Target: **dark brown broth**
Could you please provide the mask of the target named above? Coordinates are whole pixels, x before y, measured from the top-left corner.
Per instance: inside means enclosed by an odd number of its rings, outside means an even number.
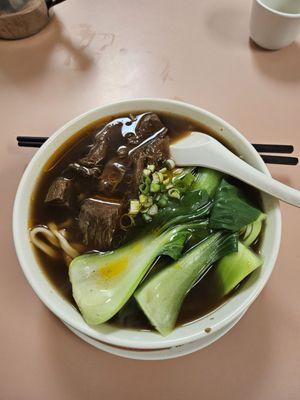
[[[29,223],[30,228],[36,225],[47,225],[48,222],[52,221],[58,224],[71,217],[75,219],[71,212],[57,208],[49,208],[44,205],[44,200],[49,187],[54,179],[61,174],[68,164],[83,156],[86,152],[87,146],[91,145],[96,134],[106,124],[116,118],[123,117],[114,115],[97,121],[85,127],[75,134],[56,151],[45,164],[44,168],[32,197],[31,209]],[[198,319],[220,306],[226,299],[216,299],[213,292],[213,285],[208,285],[209,279],[203,279],[194,286],[185,298],[177,323],[181,325]],[[63,258],[55,260],[34,248],[39,264],[54,287],[60,292],[62,296],[76,306],[73,298],[66,265]],[[191,131],[200,131],[208,134],[220,140],[217,134],[202,124],[198,122],[167,113],[158,113],[161,120],[168,129],[171,142],[176,141]],[[151,328],[150,324],[133,299],[132,298],[111,321],[113,325],[130,328],[147,330]],[[238,181],[238,184],[256,204],[260,205],[260,198],[259,193]],[[71,239],[76,242],[81,242],[76,223],[68,229]],[[163,266],[166,262],[166,258],[161,258],[152,269],[152,273]],[[231,148],[230,143],[223,142],[226,146]],[[211,274],[208,272],[207,277]]]

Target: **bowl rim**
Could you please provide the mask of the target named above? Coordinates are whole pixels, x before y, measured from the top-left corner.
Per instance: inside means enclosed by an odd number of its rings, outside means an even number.
[[[300,12],[294,13],[280,11],[264,3],[263,0],[256,0],[259,5],[271,13],[276,15],[279,16],[288,18],[293,19],[298,18],[298,20],[300,16]]]
[[[196,113],[201,113],[219,124],[228,130],[246,147],[255,159],[261,171],[269,175],[270,174],[266,166],[256,151],[246,138],[237,130],[221,118],[204,109],[181,101],[157,98],[136,98],[138,99],[125,100],[112,103],[94,108],[74,118],[59,128],[35,154],[30,161],[20,181],[16,194],[13,211],[13,235],[17,256],[22,269],[25,276],[35,293],[50,310],[58,317],[66,323],[78,331],[97,340],[113,345],[134,349],[139,349],[164,348],[173,346],[177,346],[203,338],[210,336],[203,331],[196,332],[177,338],[162,337],[159,342],[150,340],[142,342],[131,339],[125,340],[109,334],[104,334],[100,333],[88,325],[83,321],[80,323],[70,316],[55,307],[50,297],[44,292],[39,287],[34,278],[26,261],[25,246],[18,236],[21,230],[19,217],[24,207],[24,202],[23,198],[26,191],[26,183],[30,178],[30,174],[36,163],[45,154],[47,149],[68,129],[98,112],[102,112],[108,116],[113,114],[106,111],[112,108],[119,108],[126,105],[128,109],[141,104],[140,109],[142,110],[147,107],[143,104],[152,103],[157,112],[159,108],[164,106],[184,108]],[[245,309],[249,307],[259,294],[267,282],[274,268],[279,249],[281,236],[281,215],[279,207],[279,203],[276,199],[272,199],[273,208],[273,212],[276,228],[274,233],[272,253],[268,261],[269,267],[268,272],[256,287],[249,295],[246,300],[220,321],[210,324],[213,334],[222,329],[233,319]],[[59,296],[61,296],[55,289],[44,273],[43,274],[45,279],[52,287],[54,292]],[[67,139],[66,137],[61,143],[57,143],[54,151],[58,149]],[[52,156],[53,152],[48,154],[42,165]],[[77,133],[71,133],[68,137]],[[197,323],[197,320],[190,325]],[[33,255],[33,250],[31,247],[31,252]],[[38,183],[35,181],[34,186]]]

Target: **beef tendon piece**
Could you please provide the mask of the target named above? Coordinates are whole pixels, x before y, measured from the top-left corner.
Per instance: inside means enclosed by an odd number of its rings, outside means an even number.
[[[74,193],[75,195],[74,186],[72,180],[68,179],[64,177],[57,177],[53,182],[49,188],[48,192],[45,199],[46,204],[54,205],[64,207],[71,209],[74,203]]]
[[[117,237],[120,230],[120,220],[123,208],[123,204],[118,202],[114,202],[98,197],[91,198],[88,198],[82,203],[79,215],[79,226],[83,235],[84,243],[89,246],[102,251],[111,249],[115,244],[115,238]]]

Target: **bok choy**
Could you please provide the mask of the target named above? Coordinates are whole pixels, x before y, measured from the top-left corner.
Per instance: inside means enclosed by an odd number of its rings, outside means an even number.
[[[263,224],[263,222],[266,218],[266,214],[260,213],[259,217],[253,222],[247,225],[243,230],[238,247],[238,252],[230,254],[226,256],[218,262],[211,276],[210,284],[213,288],[216,297],[221,298],[227,295],[233,290],[251,273],[256,269],[262,266],[263,260],[261,256],[255,253],[249,248],[256,240],[260,234]]]
[[[263,261],[262,257],[253,252],[249,247],[256,241],[261,232],[266,215],[246,201],[239,189],[223,180],[218,191],[215,199],[215,203],[210,216],[210,226],[231,230],[236,230],[241,229],[240,234],[240,239],[237,252],[227,255],[218,262],[209,278],[211,287],[217,298],[221,298],[227,295],[233,290],[251,273],[256,269],[262,266]]]
[[[210,278],[210,284],[217,298],[221,298],[228,294],[249,275],[249,274],[262,265],[262,258],[256,254],[250,249],[240,242],[238,243],[238,252],[226,255],[217,264]]]
[[[199,168],[196,175],[192,186],[192,190],[204,190],[211,197],[215,195],[215,193],[220,185],[222,178],[223,174],[220,172],[211,169],[205,168]]]
[[[210,216],[209,226],[214,229],[223,229],[237,233],[231,235],[220,232],[215,232],[183,256],[180,260],[173,263],[146,281],[135,293],[135,297],[139,305],[154,327],[163,335],[169,334],[174,328],[183,300],[196,281],[202,278],[212,264],[218,261],[209,275],[209,285],[217,298],[222,298],[230,292],[247,276],[262,264],[262,259],[246,246],[253,243],[259,235],[265,215],[246,201],[239,189],[225,181],[220,173],[206,169],[197,174],[194,184],[195,188],[204,190],[212,197],[215,193],[214,204]],[[243,235],[245,243],[237,243],[238,231],[243,228]],[[231,240],[232,248],[220,245],[222,239],[226,241]]]
[[[74,259],[69,268],[69,275],[72,286],[73,296],[86,322],[92,325],[96,325],[105,322],[115,315],[131,296],[157,257],[164,254],[169,256],[176,260],[180,257],[185,242],[195,229],[198,232],[202,230],[207,231],[207,221],[199,221],[199,219],[207,215],[210,209],[210,202],[205,192],[197,191],[190,194],[179,203],[165,210],[157,219],[151,230],[148,228],[140,238],[121,247],[115,251],[104,253],[95,253],[85,254]]]
[[[104,323],[113,317],[133,295],[142,310],[154,327],[163,335],[169,334],[175,326],[181,306],[187,293],[199,279],[208,279],[216,298],[224,297],[229,293],[249,274],[262,265],[262,259],[249,248],[259,236],[266,215],[248,201],[239,189],[226,181],[220,172],[202,168],[182,169],[173,183],[180,192],[180,196],[159,197],[159,206],[138,237],[114,251],[103,253],[88,253],[74,259],[69,268],[69,275],[72,286],[73,296],[86,322],[92,325]],[[146,275],[157,258],[164,255],[172,259],[168,265],[153,274]],[[141,194],[139,202],[145,201]]]
[[[242,243],[246,246],[248,247],[252,245],[256,240],[260,234],[261,230],[262,230],[263,222],[266,218],[266,214],[262,213],[261,213],[257,219],[253,222],[249,224],[246,226],[241,234],[242,238]]]
[[[212,264],[222,257],[237,250],[237,235],[220,232],[212,234],[199,244],[189,251],[181,258],[162,270],[144,283],[140,289],[135,293],[135,297],[138,303],[154,327],[163,335],[169,334],[174,328],[183,300],[196,281],[204,275]]]

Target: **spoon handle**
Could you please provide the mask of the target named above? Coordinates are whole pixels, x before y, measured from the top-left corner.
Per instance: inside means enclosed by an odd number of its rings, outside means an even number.
[[[286,185],[259,171],[238,157],[217,141],[214,140],[203,143],[194,143],[194,145],[188,148],[182,148],[174,149],[174,158],[177,165],[182,166],[193,166],[197,165],[217,170],[232,176],[248,184],[285,202],[300,208],[300,191]]]

